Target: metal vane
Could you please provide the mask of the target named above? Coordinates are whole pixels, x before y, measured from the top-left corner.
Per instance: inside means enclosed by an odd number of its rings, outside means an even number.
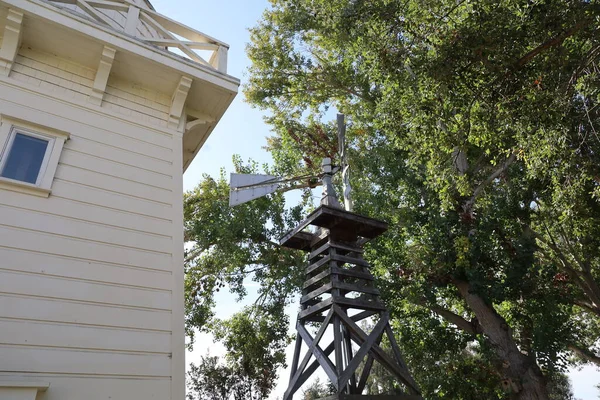
[[[349,170],[345,142],[345,136],[346,128],[343,114],[337,114],[338,132],[338,140],[339,150],[342,168],[333,166],[330,158],[324,158],[322,164],[323,171],[321,175],[316,176],[310,175],[288,178],[283,178],[271,175],[255,174],[242,174],[232,173],[230,176],[230,192],[229,205],[232,207],[255,199],[277,191],[287,191],[300,188],[314,187],[310,180],[317,178],[321,180],[323,185],[323,196],[320,204],[352,211],[351,188],[349,178]],[[342,173],[344,206],[342,206],[338,200],[335,190],[332,183],[332,176],[341,169]],[[307,179],[308,183],[289,186],[284,186],[283,184],[295,182]]]

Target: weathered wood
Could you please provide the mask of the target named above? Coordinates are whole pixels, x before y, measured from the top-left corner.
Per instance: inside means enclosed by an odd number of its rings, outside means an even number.
[[[332,247],[330,243],[328,242],[325,243],[315,250],[311,251],[311,252],[309,255],[309,260],[313,260],[312,259],[328,250]]]
[[[300,302],[302,304],[312,299],[325,293],[330,291],[334,285],[330,282],[320,287],[301,297]]]
[[[418,386],[407,370],[400,366],[397,362],[387,355],[383,349],[379,346],[374,344],[371,348],[373,356],[385,367],[396,375],[409,389],[414,394],[420,394]],[[348,327],[354,338],[362,342],[367,341],[368,337],[366,333],[340,309],[338,305],[333,305],[336,314],[340,316],[340,317]]]
[[[336,228],[337,231],[342,233],[347,232],[351,232],[358,237],[373,238],[382,234],[389,228],[386,222],[367,217],[340,209],[327,206],[320,206],[314,213],[312,224],[325,228],[331,229]]]
[[[344,370],[343,357],[343,339],[341,331],[340,317],[334,313],[333,319],[334,337],[334,347],[335,351],[334,355],[336,371],[336,377],[338,392],[345,391],[346,381],[339,380],[342,375]]]
[[[310,307],[305,310],[302,310],[298,315],[298,319],[302,320],[313,315],[321,312],[331,305],[333,298],[329,298],[325,300],[320,302],[314,306]]]
[[[355,372],[360,365],[364,358],[384,333],[385,328],[388,323],[388,319],[384,317],[385,318],[380,319],[370,334],[362,344],[360,348],[356,353],[352,361],[348,365],[339,378],[340,385],[344,384],[350,380],[350,378]]]
[[[349,264],[357,265],[368,268],[370,265],[366,260],[354,257],[351,257],[337,254],[334,256],[332,256],[332,260]]]
[[[332,295],[334,303],[359,309],[366,310],[379,310],[383,311],[387,308],[378,300],[368,301],[358,298],[355,299],[342,297],[333,297]]]
[[[335,282],[332,287],[351,292],[357,292],[371,294],[378,295],[380,294],[379,290],[375,288],[357,284],[353,284],[341,282]]]
[[[303,221],[296,227],[290,231],[280,239],[280,245],[284,247],[288,247],[288,242],[294,243],[299,239],[295,237],[312,223],[309,215],[309,218],[308,218]]]
[[[344,341],[344,346],[346,361],[346,366],[350,364],[354,358],[353,353],[352,346],[352,342],[350,334],[346,326],[342,324],[341,326],[342,330],[342,333]],[[350,377],[349,388],[350,386],[350,393],[362,393],[357,391],[357,387],[356,374],[353,373]]]
[[[386,333],[390,342],[393,351],[396,358],[399,363],[403,368],[408,369],[407,365],[404,361],[403,356],[397,343],[390,325],[388,324],[386,327]]]
[[[380,313],[380,312],[369,310],[365,311],[363,311],[350,317],[353,321],[357,322],[374,315]]]
[[[342,233],[351,233],[353,236],[371,239],[380,235],[388,229],[388,225],[386,222],[366,217],[339,209],[334,208],[327,206],[320,206],[295,228],[289,232],[280,239],[280,244],[287,247],[287,242],[291,240],[298,232],[302,231],[310,225],[313,225],[329,229],[335,228]]]
[[[339,241],[333,240],[330,237],[329,242],[330,246],[336,248],[336,249],[345,251],[350,253],[363,254],[364,250],[359,246],[355,243],[351,244],[346,244]]]
[[[297,324],[297,330],[300,335],[303,339],[305,343],[309,346],[309,350],[315,358],[319,363],[329,378],[336,388],[338,388],[337,379],[336,368],[331,361],[311,336],[304,326],[300,324]],[[322,325],[326,328],[326,323]]]
[[[300,231],[293,237],[288,241],[284,247],[305,251],[310,251],[311,245],[316,236],[309,232],[304,231]]]
[[[307,341],[308,350],[299,367],[295,369],[291,375],[289,388],[299,387],[303,383],[298,383],[298,382],[310,359],[313,354],[315,347],[318,347],[318,344],[322,337],[333,315],[333,309],[331,309],[326,318],[325,321],[317,333],[314,339],[310,338],[310,335],[300,323],[297,323],[298,337],[305,341],[307,340],[303,335],[303,333],[308,336],[310,344]],[[296,342],[296,349],[297,351],[294,356],[296,362],[299,357],[301,343]]]
[[[299,376],[294,386],[289,386],[284,395],[284,400],[290,400],[294,394],[318,368],[320,366],[319,361],[315,360],[307,367],[304,370]],[[334,344],[332,341],[323,351],[325,355],[329,356],[334,349]]]
[[[298,333],[296,334],[295,349],[293,359],[291,366],[290,383],[291,386],[292,382],[293,378],[297,371],[301,347],[302,345],[302,339]]]
[[[348,276],[362,279],[370,281],[374,281],[374,278],[370,272],[362,271],[356,268],[348,268],[332,267],[331,272],[335,274]]]
[[[370,375],[370,372],[372,368],[374,362],[374,358],[371,354],[367,354],[367,359],[363,368],[357,387],[357,393],[362,393],[366,386],[367,381]],[[379,345],[381,340],[381,336],[377,342],[376,340],[376,344]]]
[[[309,265],[306,269],[306,275],[310,274],[314,271],[328,263],[331,259],[330,256],[326,256],[311,265]]]
[[[311,300],[310,300],[306,302],[306,303],[301,306],[305,307],[302,309],[308,309],[306,308],[311,307],[317,304],[322,301],[322,299],[316,298]]]
[[[327,269],[316,275],[304,282],[302,289],[310,289],[313,285],[317,284],[322,280],[327,277],[331,274],[331,270]]]
[[[309,251],[310,264],[306,269],[306,276],[300,301],[302,308],[298,315],[297,333],[309,348],[299,365],[301,346],[296,345],[290,383],[283,400],[292,400],[294,394],[320,365],[338,391],[331,399],[400,399],[411,400],[420,399],[418,387],[410,375],[395,340],[391,339],[395,357],[390,356],[381,349],[380,343],[384,334],[392,335],[386,308],[379,299],[379,290],[373,286],[374,277],[369,270],[370,264],[362,258],[364,243],[387,230],[387,223],[323,205],[281,239],[281,245]],[[416,396],[406,395],[362,395],[375,360],[387,369]],[[355,323],[378,313],[381,317],[369,336]],[[318,343],[324,330],[332,324],[333,340],[324,351]],[[303,325],[308,321],[314,321],[321,324],[318,335],[314,340]],[[306,228],[310,225],[319,227],[318,233],[307,235]],[[357,368],[367,359],[360,377],[356,375]],[[346,297],[351,293],[361,293],[360,297]],[[358,311],[352,317],[348,313],[349,309]],[[321,300],[329,292],[330,298]],[[359,345],[357,350],[353,346],[353,342]],[[310,238],[310,247],[306,244]],[[322,316],[328,310],[327,317]]]

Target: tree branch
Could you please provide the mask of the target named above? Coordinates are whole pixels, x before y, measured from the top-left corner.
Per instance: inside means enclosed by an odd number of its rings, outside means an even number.
[[[475,189],[471,198],[468,202],[471,206],[484,188],[488,185],[495,179],[499,177],[502,173],[506,171],[511,164],[516,160],[516,152],[512,152],[511,154],[504,163],[489,176]]]
[[[597,316],[600,316],[600,308],[589,302],[584,300],[578,299],[574,299],[574,304],[593,314]]]
[[[566,347],[578,356],[588,362],[589,362],[593,363],[600,367],[600,357],[596,355],[588,349],[585,349],[578,346],[574,344],[570,344]]]
[[[481,328],[476,320],[468,321],[464,318],[457,314],[451,311],[437,305],[431,305],[426,302],[424,298],[416,303],[419,305],[425,307],[437,314],[456,326],[463,331],[472,334],[477,334],[482,333]]]
[[[568,30],[552,38],[541,44],[520,58],[514,65],[515,69],[519,69],[527,64],[534,58],[541,53],[548,49],[552,47],[561,45],[568,37],[572,36],[580,30],[584,28],[590,24],[594,20],[590,19],[584,19]]]

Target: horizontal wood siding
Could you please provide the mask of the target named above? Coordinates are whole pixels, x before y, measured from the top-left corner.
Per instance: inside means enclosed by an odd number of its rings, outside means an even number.
[[[112,306],[124,306],[143,309],[154,309],[164,311],[170,311],[170,292],[157,290],[151,290],[143,288],[135,288],[101,283],[83,282],[73,279],[67,279],[30,273],[18,273],[11,271],[0,271],[0,293],[63,300],[84,302]]]
[[[8,345],[72,349],[109,350],[113,352],[138,352],[148,354],[170,354],[170,333],[163,332],[92,327],[57,323],[36,322],[19,320],[0,319],[0,345]],[[102,331],[102,335],[97,334]]]
[[[96,72],[25,46],[20,51],[8,82],[0,80],[0,115],[70,133],[61,155],[49,199],[0,189],[0,375],[0,379],[38,380],[51,382],[51,388],[44,395],[45,400],[91,400],[170,399],[171,393],[173,338],[173,254],[175,183],[181,176],[173,176],[173,136],[166,128],[170,97],[115,79],[110,79],[106,98],[101,108],[79,107],[61,99],[68,97],[86,104]]]
[[[17,80],[40,88],[51,93],[61,95],[80,102],[86,102],[91,92],[95,77],[95,70],[60,58],[52,54],[27,47],[23,47],[19,51],[10,76]],[[103,107],[137,121],[141,121],[162,128],[166,128],[170,103],[170,96],[138,85],[111,77],[104,98]]]
[[[164,400],[170,398],[170,379],[157,377],[150,378],[138,377],[131,377],[127,379],[98,375],[81,375],[65,377],[60,375],[29,373],[23,377],[28,381],[51,382],[51,388],[46,391],[40,399],[47,400],[131,400],[135,399],[146,400]],[[11,376],[0,373],[0,379],[9,379]]]
[[[169,332],[171,328],[170,313],[161,311],[114,306],[40,297],[20,296],[0,294],[0,308],[2,312],[2,317],[11,319],[37,321],[66,323],[85,326],[111,327],[147,330],[156,330]],[[101,335],[100,330],[96,334]]]
[[[89,260],[42,253],[37,250],[29,251],[0,247],[0,260],[12,260],[12,263],[2,263],[0,267],[1,271],[20,271],[26,273],[37,274],[45,276],[72,279],[82,282],[104,283],[131,287],[163,290],[170,291],[171,287],[171,271],[154,270],[143,268],[138,268],[114,264],[94,262]]]
[[[170,377],[170,364],[168,355],[136,354],[124,354],[120,352],[99,351],[87,350],[89,351],[46,348],[34,348],[27,346],[0,346],[0,360],[11,360],[11,364],[4,362],[0,363],[0,371],[4,372],[15,371],[44,373],[81,374],[113,376],[123,375],[128,376],[147,376]]]

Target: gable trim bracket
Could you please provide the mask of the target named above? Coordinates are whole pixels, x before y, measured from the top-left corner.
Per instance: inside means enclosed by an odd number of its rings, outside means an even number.
[[[182,76],[179,83],[176,88],[174,92],[172,97],[171,106],[169,114],[168,127],[172,129],[178,129],[182,120],[183,112],[185,108],[185,103],[190,89],[193,81],[192,79],[186,76]]]
[[[14,9],[9,8],[6,19],[6,23],[3,36],[2,43],[0,49],[0,74],[5,76],[9,75],[19,50],[21,42],[23,27],[23,13]]]
[[[116,53],[116,49],[108,46],[104,46],[95,78],[90,95],[88,99],[89,102],[98,106],[101,106],[114,60]]]

